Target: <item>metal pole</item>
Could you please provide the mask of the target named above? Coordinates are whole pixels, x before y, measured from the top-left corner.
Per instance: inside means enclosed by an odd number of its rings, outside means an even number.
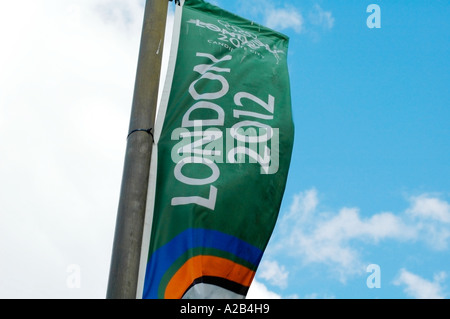
[[[122,180],[110,269],[107,295],[107,299],[136,299],[136,294],[140,257],[149,175],[149,171],[153,141],[152,135],[146,130],[153,129],[156,111],[160,72],[168,5],[168,0],[146,0],[144,18],[132,106],[129,129]]]

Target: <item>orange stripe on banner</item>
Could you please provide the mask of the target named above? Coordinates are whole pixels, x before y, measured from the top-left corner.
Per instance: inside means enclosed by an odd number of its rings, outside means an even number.
[[[249,287],[252,280],[255,274],[255,272],[246,267],[224,258],[213,256],[200,255],[189,259],[174,275],[166,287],[164,298],[169,299],[180,299],[195,279],[205,276],[212,276],[224,278],[235,282],[245,286]]]

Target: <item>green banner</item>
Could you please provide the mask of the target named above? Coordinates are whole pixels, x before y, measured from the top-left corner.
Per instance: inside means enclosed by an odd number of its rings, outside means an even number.
[[[171,60],[166,87],[159,111],[155,133],[156,154],[152,162],[152,170],[156,180],[150,183],[151,194],[147,206],[150,231],[144,256],[142,298],[244,298],[251,283],[275,225],[286,183],[292,150],[294,130],[291,113],[290,85],[287,64],[288,38],[284,35],[240,17],[200,0],[188,0],[177,9]]]

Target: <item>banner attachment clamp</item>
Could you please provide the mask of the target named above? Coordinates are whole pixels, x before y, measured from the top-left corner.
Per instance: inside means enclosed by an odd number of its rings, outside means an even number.
[[[151,129],[135,129],[130,132],[127,137],[127,140],[133,133],[141,131],[148,133],[152,138],[153,143],[154,141],[154,137],[152,132],[153,128],[149,128]]]

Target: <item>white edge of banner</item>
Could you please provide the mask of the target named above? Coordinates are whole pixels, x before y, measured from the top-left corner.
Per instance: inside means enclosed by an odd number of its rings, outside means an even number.
[[[148,258],[148,251],[150,242],[153,218],[153,213],[155,201],[156,179],[157,175],[158,143],[162,129],[168,104],[173,81],[179,43],[181,24],[182,12],[182,8],[184,4],[184,0],[182,0],[180,6],[175,5],[176,8],[175,13],[170,55],[168,64],[166,77],[160,103],[155,122],[154,137],[154,143],[152,153],[149,175],[149,182],[147,196],[145,217],[142,242],[141,251],[136,297],[136,299],[142,299],[144,286],[145,276]]]

